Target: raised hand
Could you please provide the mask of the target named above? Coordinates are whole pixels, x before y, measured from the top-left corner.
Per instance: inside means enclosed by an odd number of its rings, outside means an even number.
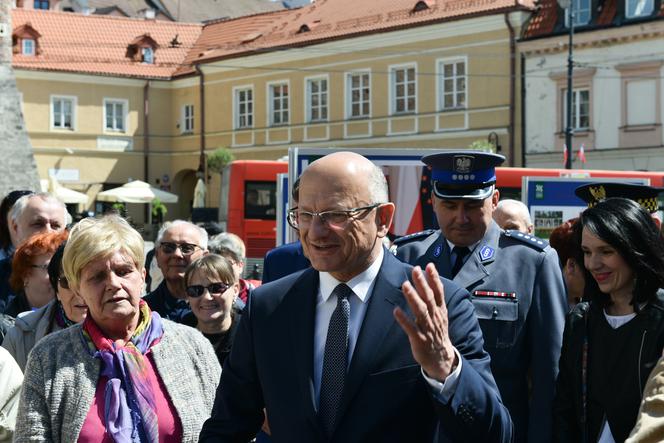
[[[402,290],[415,319],[411,319],[399,306],[394,309],[394,317],[408,336],[414,359],[419,363],[429,377],[443,382],[454,369],[458,363],[456,355],[448,333],[448,317],[444,297],[444,289],[438,273],[433,264],[429,262],[424,273],[420,267],[413,268],[412,275],[415,287],[408,281],[403,283]]]

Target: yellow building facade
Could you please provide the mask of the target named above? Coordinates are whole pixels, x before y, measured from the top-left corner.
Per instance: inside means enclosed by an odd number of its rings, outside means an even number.
[[[92,203],[97,193],[136,178],[179,195],[179,203],[168,206],[167,219],[188,218],[201,152],[208,154],[218,148],[230,148],[236,159],[277,160],[287,155],[290,146],[354,148],[465,148],[474,142],[491,140],[513,165],[521,165],[518,65],[514,43],[529,12],[520,7],[495,13],[475,13],[455,19],[353,33],[351,29],[332,38],[298,41],[300,30],[272,38],[266,29],[274,30],[276,21],[298,26],[298,12],[270,14],[215,23],[203,27],[178,70],[167,78],[91,74],[14,66],[28,132],[42,179],[54,174],[66,186],[88,194]],[[219,206],[220,179],[217,174],[208,174],[207,206]],[[138,223],[146,222],[144,208],[129,206],[131,217]],[[236,42],[221,44],[216,35],[237,35]],[[241,24],[249,36],[236,31]],[[251,39],[260,34],[265,41]]]

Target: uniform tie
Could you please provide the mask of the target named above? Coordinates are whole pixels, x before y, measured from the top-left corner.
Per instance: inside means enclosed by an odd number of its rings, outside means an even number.
[[[453,251],[456,255],[456,259],[452,269],[452,279],[455,277],[463,265],[466,257],[470,252],[470,248],[463,246],[464,247],[454,246]]]
[[[338,414],[338,410],[344,388],[348,356],[349,323],[350,307],[348,298],[353,292],[347,285],[342,283],[335,288],[332,294],[337,296],[337,305],[330,319],[325,347],[320,393],[318,414],[328,439],[332,435]]]

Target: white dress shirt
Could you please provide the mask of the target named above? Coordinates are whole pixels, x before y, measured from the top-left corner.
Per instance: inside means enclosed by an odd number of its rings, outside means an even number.
[[[330,319],[337,305],[337,298],[331,298],[331,294],[338,284],[342,283],[326,272],[319,272],[319,286],[316,303],[314,341],[314,368],[313,379],[315,394],[316,408],[319,401],[325,347]],[[374,288],[376,279],[384,258],[384,253],[382,248],[378,257],[365,271],[344,283],[352,289],[353,293],[349,296],[350,312],[349,323],[348,364],[350,364],[360,331],[367,309],[369,300]],[[423,376],[430,386],[433,392],[440,401],[447,402],[455,391],[462,364],[458,351],[454,347],[454,351],[457,355],[459,363],[454,372],[449,375],[445,383],[429,378],[422,369]]]

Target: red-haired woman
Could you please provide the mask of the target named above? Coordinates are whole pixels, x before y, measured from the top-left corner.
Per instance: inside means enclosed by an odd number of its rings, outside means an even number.
[[[54,299],[55,293],[48,278],[48,265],[54,253],[67,238],[67,232],[60,232],[56,233],[46,233],[33,236],[17,249],[12,260],[12,273],[10,279],[10,285],[17,295],[10,302],[7,306],[5,313],[14,317],[23,312],[41,308]]]

